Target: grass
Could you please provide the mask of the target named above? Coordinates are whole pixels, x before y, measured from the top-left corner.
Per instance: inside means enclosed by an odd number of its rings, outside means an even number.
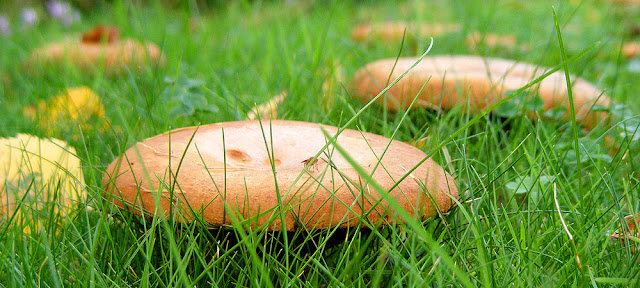
[[[627,29],[639,20],[640,9],[610,5],[607,1],[558,2],[542,1],[383,2],[379,3],[337,1],[329,3],[302,1],[292,3],[235,1],[200,10],[187,4],[169,9],[159,4],[135,5],[116,0],[103,10],[90,11],[82,23],[69,28],[47,23],[0,40],[0,70],[12,80],[0,85],[0,136],[12,136],[19,132],[55,137],[72,143],[82,160],[89,197],[63,225],[49,220],[47,228],[27,235],[19,225],[2,224],[4,234],[0,235],[0,284],[10,287],[33,286],[132,286],[136,287],[213,286],[309,287],[444,286],[636,286],[640,271],[638,254],[632,254],[633,241],[625,246],[609,238],[623,217],[639,211],[637,116],[640,106],[635,99],[640,87],[637,73],[627,69],[630,62],[620,57],[620,44],[635,37]],[[102,199],[102,178],[107,165],[134,143],[172,128],[243,119],[253,103],[261,103],[287,89],[289,96],[278,112],[282,118],[341,126],[353,120],[347,128],[376,133],[402,141],[425,138],[424,151],[455,176],[461,195],[458,206],[443,217],[377,229],[363,230],[275,233],[237,229],[206,230],[200,222],[178,225],[175,219],[143,218],[117,209]],[[462,32],[436,38],[428,55],[467,54],[506,58],[564,69],[602,87],[621,107],[615,111],[617,125],[602,125],[587,133],[570,123],[527,120],[523,106],[504,119],[494,114],[470,115],[460,108],[449,111],[414,110],[395,114],[374,105],[367,107],[349,96],[348,80],[363,64],[382,58],[420,55],[426,51],[431,39],[411,39],[409,43],[357,43],[350,40],[350,29],[356,22],[374,19],[461,23]],[[70,32],[83,31],[97,23],[112,23],[122,28],[123,35],[159,43],[168,59],[166,67],[117,77],[83,74],[76,70],[45,67],[36,75],[24,73],[20,66],[30,50]],[[109,128],[80,131],[73,126],[51,135],[21,115],[24,107],[78,85],[87,85],[103,98]],[[472,49],[463,44],[465,34],[475,31],[514,35],[519,43],[528,43],[529,51],[479,46]],[[200,94],[218,111],[184,110],[184,102],[170,100],[175,93]],[[620,149],[610,152],[606,139],[612,139]],[[191,16],[201,21],[195,30],[190,29]]]

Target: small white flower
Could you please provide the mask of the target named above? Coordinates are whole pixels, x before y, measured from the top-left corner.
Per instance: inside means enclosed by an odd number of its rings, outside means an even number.
[[[7,18],[2,15],[0,15],[0,34],[6,36],[11,35],[12,31],[11,30],[10,24]]]
[[[53,18],[57,18],[59,19],[68,15],[71,9],[69,3],[65,2],[56,1],[52,0],[53,1],[48,1],[46,5],[48,11]]]
[[[25,26],[32,26],[38,23],[39,21],[37,12],[33,8],[29,7],[28,8],[24,8],[21,12],[21,17],[23,22]]]
[[[52,18],[59,20],[63,25],[68,26],[75,22],[80,21],[80,13],[76,9],[72,9],[71,5],[67,2],[51,0],[46,3],[47,9]]]

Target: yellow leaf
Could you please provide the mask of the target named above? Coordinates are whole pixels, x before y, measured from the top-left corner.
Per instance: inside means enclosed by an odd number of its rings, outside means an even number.
[[[80,162],[76,155],[75,149],[63,141],[56,139],[40,139],[34,136],[26,134],[19,134],[15,138],[0,138],[0,222],[11,221],[12,225],[24,225],[24,233],[30,233],[32,227],[40,227],[49,221],[58,221],[65,218],[76,204],[86,199],[86,194]]]
[[[336,90],[341,90],[343,83],[346,83],[346,79],[345,79],[342,66],[338,63],[328,63],[324,67],[320,69],[320,74],[325,75],[325,79],[322,85],[322,97],[319,97],[319,101],[318,105],[326,110],[328,110],[333,104],[334,98],[338,91]]]
[[[283,102],[287,95],[287,91],[286,90],[273,97],[267,102],[260,105],[256,106],[250,111],[247,114],[246,120],[256,120],[259,116],[263,120],[273,119],[277,118],[277,106]]]
[[[104,117],[105,111],[100,99],[92,90],[87,87],[68,88],[64,94],[59,95],[47,102],[41,100],[36,107],[30,106],[24,109],[23,114],[32,120],[36,120],[39,126],[48,132],[55,132],[62,128],[74,128],[77,124],[84,130],[90,129],[95,126],[89,122],[93,119],[98,119]]]

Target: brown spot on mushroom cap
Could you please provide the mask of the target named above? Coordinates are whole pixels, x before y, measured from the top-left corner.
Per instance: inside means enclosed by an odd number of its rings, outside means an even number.
[[[549,70],[548,68],[497,58],[484,58],[476,56],[448,56],[426,57],[402,79],[386,93],[387,107],[392,110],[406,109],[425,83],[427,84],[417,98],[417,104],[421,107],[450,109],[459,104],[467,103],[468,98],[471,112],[477,112],[499,101],[507,92],[521,88]],[[387,84],[393,82],[416,62],[418,58],[395,59],[386,59],[373,62],[357,71],[352,82],[352,89],[355,95],[365,101],[369,101],[381,92]],[[599,104],[608,107],[611,101],[603,92],[593,85],[579,78],[572,76],[572,92],[577,119],[588,127],[592,127],[605,117],[606,113],[589,111],[593,104]],[[567,109],[565,115],[569,115],[569,105],[565,72],[559,71],[550,75],[531,88],[544,101],[544,111],[562,106]],[[379,102],[383,103],[384,99],[380,96]]]
[[[97,68],[104,68],[104,71],[110,74],[125,72],[124,65],[134,69],[141,69],[150,64],[155,65],[164,65],[165,60],[159,47],[152,43],[148,42],[144,43],[130,39],[119,39],[119,32],[115,27],[98,26],[93,30],[86,32],[79,41],[78,39],[70,39],[63,41],[49,44],[33,51],[24,66],[28,69],[32,69],[42,64],[49,65],[62,65],[68,61],[82,70],[86,72],[90,72]],[[101,40],[106,37],[106,42]]]
[[[276,120],[269,123],[265,122],[262,130],[258,121],[226,122],[174,130],[138,143],[110,165],[104,178],[106,196],[116,204],[139,213],[140,206],[148,213],[153,213],[156,199],[160,202],[160,216],[170,210],[169,192],[176,178],[173,203],[179,203],[183,221],[191,221],[196,213],[213,226],[232,225],[231,216],[249,220],[245,225],[276,230],[285,228],[278,213],[283,212],[287,230],[324,228],[336,226],[343,227],[361,225],[364,221],[376,226],[392,219],[394,213],[381,195],[370,185],[364,186],[365,181],[347,161],[331,145],[310,170],[302,162],[316,155],[327,142],[321,127],[333,136],[337,131],[336,127],[304,122]],[[338,137],[337,143],[348,151],[349,155],[381,185],[388,190],[411,169],[426,157],[425,153],[407,144],[377,135],[346,129]],[[430,159],[429,158],[387,195],[400,203],[403,209],[420,219],[437,215],[436,204],[442,212],[449,210],[458,194],[453,178]],[[247,161],[230,161],[235,157],[242,157]],[[271,162],[275,162],[275,178]]]

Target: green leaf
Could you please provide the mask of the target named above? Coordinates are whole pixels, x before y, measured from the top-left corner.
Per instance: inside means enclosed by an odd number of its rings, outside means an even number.
[[[559,106],[561,107],[557,107],[550,109],[543,113],[544,116],[551,119],[556,120],[560,120],[565,116],[567,108],[563,106]]]
[[[520,197],[528,197],[533,203],[537,205],[542,199],[543,194],[556,177],[544,175],[538,178],[534,178],[530,176],[523,177],[519,177],[515,180],[507,183],[505,187],[509,192],[515,195],[520,195]]]
[[[201,109],[203,111],[213,113],[219,112],[219,108],[217,106],[213,105],[208,105]]]
[[[532,97],[526,101],[524,107],[526,111],[530,112],[534,112],[542,110],[544,107],[544,102],[541,97],[537,96],[533,96],[535,97]]]
[[[594,112],[608,112],[610,109],[607,107],[601,104],[595,104],[591,107],[591,111]]]
[[[170,111],[170,116],[174,117],[179,116],[189,116],[194,114],[195,110],[193,106],[181,105],[175,105]]]
[[[613,159],[612,157],[606,154],[593,154],[581,153],[580,156],[580,162],[582,163],[586,163],[591,161],[600,162],[610,163],[614,160]],[[567,152],[567,154],[564,163],[568,165],[576,165],[578,161],[577,158],[575,150],[571,150]],[[584,152],[584,149],[580,149],[583,150]]]
[[[207,105],[207,101],[205,97],[203,95],[199,94],[191,94],[184,97],[183,98],[183,99],[187,99],[189,100],[189,104],[195,109],[199,109],[200,107],[204,107]]]
[[[517,115],[521,115],[525,112],[534,112],[542,110],[544,106],[544,101],[538,96],[533,97],[529,97],[529,93],[521,93],[516,95],[508,101],[497,107],[495,111],[496,114],[502,117],[510,118]],[[505,97],[508,97],[514,93],[514,91],[510,90],[505,93]]]
[[[515,116],[519,114],[519,109],[518,105],[511,101],[509,101],[504,103],[496,108],[495,112],[498,116],[506,118],[510,118]]]

